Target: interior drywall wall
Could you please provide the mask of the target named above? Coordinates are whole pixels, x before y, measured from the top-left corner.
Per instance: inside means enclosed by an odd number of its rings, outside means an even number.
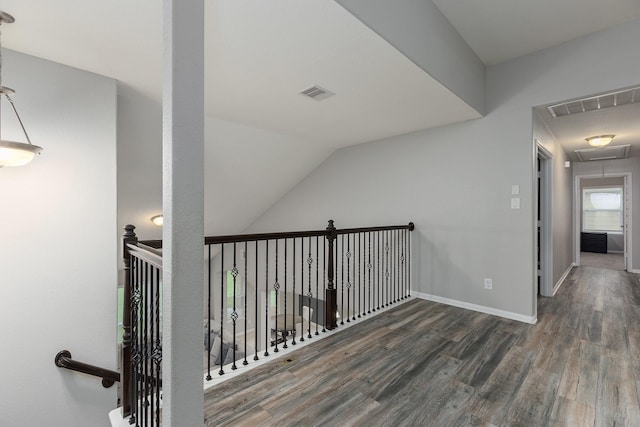
[[[63,349],[69,350],[74,359],[109,369],[116,369],[116,84],[114,80],[8,50],[3,50],[3,82],[16,90],[14,100],[34,144],[44,147],[43,153],[26,166],[0,169],[0,267],[0,305],[2,381],[0,385],[0,423],[3,427],[24,426],[108,426],[108,411],[116,407],[116,387],[103,388],[100,379],[56,367],[53,358]],[[5,107],[2,115],[2,137],[25,141],[14,118]]]
[[[383,0],[336,0],[342,6],[411,60],[481,114],[485,114],[485,67],[483,63],[431,0],[398,0],[391,2]]]
[[[623,25],[562,44],[488,69],[487,76],[488,115],[480,119],[342,149],[335,153],[252,225],[250,231],[284,229],[315,228],[332,217],[339,227],[414,222],[414,285],[419,292],[502,310],[533,319],[536,314],[534,248],[534,153],[532,107],[621,87],[637,84],[640,57],[640,20]],[[511,185],[520,185],[520,209],[510,209]],[[483,278],[493,278],[493,291],[483,289]]]
[[[573,219],[572,204],[573,193],[572,168],[565,168],[565,162],[569,160],[567,153],[557,141],[552,133],[538,115],[534,111],[533,124],[533,135],[534,141],[539,141],[553,156],[551,160],[552,164],[552,224],[553,256],[553,271],[552,278],[554,286],[558,283],[565,273],[573,264],[573,231],[572,224]]]

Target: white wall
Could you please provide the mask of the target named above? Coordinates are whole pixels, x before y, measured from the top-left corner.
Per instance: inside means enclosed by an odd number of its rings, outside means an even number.
[[[26,167],[0,169],[0,230],[0,305],[2,382],[0,386],[0,423],[3,427],[22,426],[109,426],[107,413],[116,406],[116,387],[103,389],[100,379],[58,368],[54,364],[54,357],[60,350],[69,349],[75,359],[110,369],[116,368],[116,187],[116,84],[113,80],[15,52],[3,50],[3,82],[16,90],[15,101],[33,142],[44,147],[44,152]],[[3,137],[20,137],[16,124],[3,104]]]
[[[487,116],[481,119],[343,149],[335,153],[257,221],[250,230],[314,228],[333,217],[339,227],[362,225],[414,222],[416,289],[421,292],[507,311],[526,317],[536,315],[534,247],[534,151],[532,133],[532,107],[584,95],[637,84],[640,64],[640,20],[628,23],[487,69]],[[511,184],[520,184],[521,210],[510,210]],[[493,291],[483,290],[483,278],[493,278]]]
[[[573,193],[572,168],[565,168],[565,161],[570,160],[567,154],[541,119],[534,112],[533,123],[533,133],[534,141],[538,140],[553,156],[552,161],[552,229],[553,251],[553,271],[552,275],[553,285],[557,285],[563,275],[573,264],[573,216],[572,205]]]

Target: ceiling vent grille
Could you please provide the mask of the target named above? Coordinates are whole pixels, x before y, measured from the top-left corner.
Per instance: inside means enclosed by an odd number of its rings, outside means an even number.
[[[314,85],[300,92],[300,94],[306,96],[315,100],[320,101],[328,98],[335,95],[335,93],[316,85]]]
[[[601,148],[597,148],[574,150],[580,161],[592,161],[601,160],[620,159],[629,157],[631,145],[610,146]]]
[[[607,108],[615,107],[640,102],[640,86],[635,88],[627,89],[610,93],[589,97],[568,102],[549,106],[547,108],[549,112],[554,118],[591,111],[595,111]]]

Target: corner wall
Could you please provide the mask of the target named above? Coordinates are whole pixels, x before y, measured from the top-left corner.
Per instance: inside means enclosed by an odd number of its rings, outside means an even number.
[[[500,310],[533,320],[536,316],[534,238],[534,159],[532,107],[571,98],[637,84],[639,80],[636,70],[640,68],[640,21],[634,21],[490,68],[487,74],[488,115],[484,118],[343,149],[335,153],[250,227],[250,231],[313,228],[333,217],[339,227],[415,222],[414,243],[415,288],[419,292]],[[514,184],[520,185],[520,210],[510,209],[511,188]],[[493,278],[493,291],[483,290],[483,278]]]
[[[26,166],[0,169],[0,260],[0,322],[2,381],[0,385],[0,423],[3,427],[26,426],[109,426],[108,412],[116,407],[116,387],[104,389],[99,379],[56,367],[53,359],[60,350],[69,349],[74,359],[116,370],[116,85],[114,80],[15,52],[3,50],[3,80],[17,92],[13,97],[33,143],[44,148],[43,153]],[[24,139],[15,120],[5,107],[2,119],[3,137]]]

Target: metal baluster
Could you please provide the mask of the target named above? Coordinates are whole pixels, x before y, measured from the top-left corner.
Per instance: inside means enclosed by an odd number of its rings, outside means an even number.
[[[391,304],[394,304],[396,295],[395,290],[395,268],[396,264],[395,259],[395,253],[394,234],[394,230],[390,230],[390,269],[391,277],[390,275],[391,297]]]
[[[350,270],[350,259],[351,255],[350,248],[350,236],[351,235],[347,234],[347,251],[346,255],[347,263],[347,322],[351,321],[350,316],[351,318],[350,295],[350,290],[352,285],[351,281]],[[355,315],[354,318],[355,321]]]
[[[269,335],[269,304],[270,296],[268,270],[269,260],[268,245],[269,241],[267,239],[265,242],[265,349],[264,356],[270,356],[268,351],[270,338]]]
[[[395,242],[396,266],[395,268],[396,272],[396,301],[400,301],[400,274],[399,276],[401,262],[399,258],[400,256],[399,232],[399,230],[394,231],[395,238]]]
[[[318,314],[319,292],[319,245],[318,236],[315,237],[316,243],[316,300],[315,311],[316,319],[318,319]],[[318,328],[318,323],[317,321],[315,322],[316,326],[315,335],[319,335]],[[310,317],[310,323],[311,321],[311,315]]]
[[[327,255],[326,248],[326,240],[327,239],[323,238],[323,290],[323,295],[326,295],[326,280],[327,276],[326,272],[327,266],[326,253]],[[326,332],[325,326],[326,324],[326,318],[322,325],[322,332]],[[315,319],[318,319],[319,314],[317,314]],[[326,305],[326,300],[325,303]]]
[[[284,328],[282,333],[284,342],[283,347],[284,349],[288,348],[287,341],[287,334],[288,336],[287,327],[287,245],[287,240],[285,237],[284,242]]]
[[[311,276],[313,260],[312,256],[311,237],[308,237],[308,256],[307,260],[308,268],[308,291],[307,295],[308,299],[307,300],[308,312],[310,315],[312,294],[311,287],[311,283],[312,279]],[[307,329],[308,334],[306,338],[313,338],[310,332],[311,328],[310,326],[311,319],[308,319],[309,323]],[[303,328],[304,332],[304,316],[302,322]]]
[[[224,295],[225,291],[226,277],[224,265],[224,244],[221,244],[221,273],[220,296],[220,349],[219,353],[220,363],[220,368],[218,374],[223,375],[224,374],[223,365],[224,360],[223,359],[225,355],[223,353],[223,341],[224,333],[223,335],[225,313],[224,312],[225,300]]]
[[[340,257],[341,263],[341,308],[343,312],[342,316],[341,317],[341,324],[344,324],[345,313],[344,306],[344,254],[345,256],[344,247],[344,235],[345,234],[341,235],[341,250],[342,256]],[[349,321],[349,315],[347,310],[347,317],[346,315],[347,321]]]
[[[410,228],[408,234],[408,264],[407,268],[408,272],[408,283],[409,295],[411,291],[412,272],[411,268],[412,250],[412,241],[411,232],[413,229],[413,223],[410,223]]]
[[[371,232],[369,232],[368,235],[368,260],[367,264],[368,276],[368,287],[369,291],[368,306],[368,313],[372,312],[371,308],[372,298],[371,291],[372,293],[371,280],[372,267],[371,260]]]
[[[155,273],[156,269],[152,267],[151,272],[150,288],[149,297],[149,314],[150,336],[149,342],[150,348],[149,357],[150,379],[150,394],[149,392],[150,409],[149,413],[151,418],[152,424],[154,420],[155,406],[154,392],[155,386],[154,365],[153,361],[154,347],[155,321],[154,314],[155,316],[154,307],[155,309],[154,293]]]
[[[244,299],[244,309],[243,313],[244,317],[244,356],[243,365],[248,365],[247,356],[247,320],[248,316],[247,305],[248,293],[247,295],[248,273],[248,250],[248,244],[245,240],[244,251]]]
[[[238,317],[236,302],[236,284],[238,273],[236,258],[237,256],[237,246],[235,241],[233,244],[233,267],[231,272],[233,280],[233,294],[232,292],[233,305],[232,312],[230,316],[232,321],[233,336],[232,347],[232,364],[231,369],[236,371],[237,367],[235,362],[236,358],[236,349],[237,345],[236,340],[236,324]]]
[[[300,275],[300,312],[302,315],[304,308],[303,310],[304,302],[304,266],[305,262],[304,251],[304,237],[301,237],[300,252],[300,266],[301,270]],[[299,339],[300,343],[305,341],[304,332],[304,318],[302,324],[301,334]]]
[[[131,356],[130,367],[131,377],[130,381],[131,387],[131,410],[130,423],[136,423],[137,421],[138,406],[137,379],[136,367],[137,351],[137,295],[137,280],[139,267],[137,257],[131,256],[130,284],[131,288],[130,314],[131,322]]]
[[[258,258],[258,241],[255,241],[255,293],[255,301],[254,308],[255,312],[254,319],[254,338],[255,342],[254,351],[255,352],[254,357],[255,361],[259,360],[258,353],[258,345],[259,347],[258,338],[259,334],[258,329],[258,318],[259,314],[258,309],[259,304],[258,299],[259,290],[258,273],[258,267],[259,263]]]
[[[360,295],[362,291],[360,280],[360,253],[362,250],[362,246],[360,242],[360,233],[353,235],[354,242],[353,245],[353,250],[358,255],[353,258],[353,274],[356,275],[356,260],[358,263],[358,286],[353,291],[353,307],[354,311],[353,316],[353,320],[356,320],[355,311],[356,309],[358,312],[358,318],[362,317],[360,314]],[[356,308],[356,290],[358,294],[358,305]],[[356,248],[355,238],[357,237],[358,247]],[[354,285],[355,283],[355,277],[354,279]]]
[[[377,265],[376,271],[377,281],[377,295],[378,293],[377,302],[377,309],[380,310],[381,292],[381,268],[380,264],[382,251],[381,250],[381,231],[376,231],[377,239],[377,247],[376,245],[377,253],[376,261]]]
[[[155,286],[156,292],[156,305],[155,309],[156,313],[156,343],[153,354],[153,358],[156,368],[155,379],[156,391],[155,389],[156,411],[156,425],[160,427],[161,409],[160,402],[161,388],[160,381],[161,377],[162,357],[161,324],[160,309],[162,302],[160,297],[161,273],[159,269],[156,269],[157,274],[157,278]]]
[[[144,388],[142,371],[144,354],[143,330],[142,313],[143,313],[142,300],[143,296],[144,272],[145,265],[143,261],[139,261],[138,294],[138,300],[136,304],[137,308],[137,330],[138,354],[136,370],[138,381],[137,385],[139,398],[138,403],[138,422],[144,423]]]
[[[277,238],[275,241],[275,281],[273,286],[275,291],[275,345],[274,352],[279,352],[278,343],[278,309],[279,291],[280,285],[278,279],[278,260],[279,256],[278,245],[279,240]]]
[[[390,295],[390,283],[389,285],[390,277],[390,253],[389,236],[389,232],[385,230],[385,258],[386,262],[385,277],[386,282],[385,291],[386,292],[385,305],[389,307]]]
[[[212,293],[211,295],[212,287],[212,274],[211,267],[212,263],[211,254],[211,245],[208,245],[208,262],[207,266],[208,270],[208,274],[207,307],[207,373],[206,380],[208,381],[212,380],[211,371],[211,351],[213,344],[211,337],[211,307]]]
[[[401,272],[402,270],[402,281],[401,279],[402,287],[402,299],[405,299],[407,297],[406,278],[406,236],[407,230],[402,230],[401,235],[401,241],[402,253],[401,257],[402,267]]]
[[[296,337],[295,323],[296,309],[296,250],[296,238],[292,238],[292,278],[293,300],[293,311],[294,325],[292,337],[292,345],[296,345],[295,337]]]
[[[144,349],[143,366],[144,377],[143,382],[144,397],[143,400],[144,402],[145,426],[148,422],[149,415],[147,408],[149,405],[149,393],[150,395],[149,386],[149,353],[148,330],[148,294],[150,266],[146,261],[145,263],[145,269],[143,286],[143,300],[142,298],[143,310],[142,314],[143,320],[143,334],[142,336]]]

